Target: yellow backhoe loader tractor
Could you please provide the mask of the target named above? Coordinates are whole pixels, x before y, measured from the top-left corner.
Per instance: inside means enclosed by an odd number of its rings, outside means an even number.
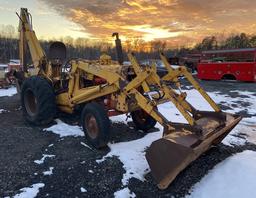
[[[158,122],[163,126],[164,130],[162,138],[152,143],[146,152],[146,157],[150,166],[152,174],[156,180],[159,188],[165,189],[183,169],[213,145],[219,143],[240,121],[241,117],[223,112],[199,85],[185,67],[173,68],[169,64],[165,56],[161,53],[161,57],[167,72],[161,79],[157,73],[156,65],[140,65],[132,53],[127,54],[131,65],[127,66],[122,65],[122,58],[118,58],[119,63],[114,61],[106,54],[102,55],[99,60],[92,61],[81,59],[71,59],[66,62],[66,49],[64,43],[56,42],[51,45],[48,57],[44,52],[33,30],[31,16],[26,9],[22,8],[19,16],[20,24],[19,28],[20,34],[20,58],[24,70],[15,74],[18,80],[18,85],[21,89],[21,103],[25,119],[32,124],[46,124],[52,121],[56,115],[56,109],[72,114],[78,108],[83,108],[81,115],[81,122],[87,139],[97,148],[106,146],[110,134],[110,116],[130,113],[137,128],[146,131],[153,127]],[[181,75],[185,77],[212,107],[215,111],[209,112],[196,110],[186,99],[187,95],[181,89],[179,79]],[[185,118],[188,124],[175,123],[169,120],[158,110],[157,106],[166,102],[172,102]],[[29,71],[24,58],[27,45],[35,68]],[[170,82],[178,88],[173,89],[169,86]],[[117,45],[121,44],[117,37]],[[121,45],[116,47],[120,49]]]

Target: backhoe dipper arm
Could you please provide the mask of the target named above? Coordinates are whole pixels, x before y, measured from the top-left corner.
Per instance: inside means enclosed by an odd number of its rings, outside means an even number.
[[[36,36],[32,26],[32,19],[30,14],[26,8],[21,8],[20,15],[17,14],[20,19],[19,26],[20,37],[19,44],[19,57],[20,55],[21,64],[23,67],[25,72],[27,72],[25,57],[26,45],[28,45],[32,60],[34,67],[40,69],[40,67],[46,65],[46,58],[45,53],[40,44]],[[46,69],[45,67],[44,70]]]

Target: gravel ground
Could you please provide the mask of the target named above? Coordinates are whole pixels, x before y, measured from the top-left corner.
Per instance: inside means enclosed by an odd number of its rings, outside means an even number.
[[[101,150],[90,149],[82,145],[81,142],[88,144],[84,137],[69,137],[61,138],[55,134],[43,131],[43,127],[37,127],[29,125],[24,122],[20,108],[19,97],[17,95],[10,97],[0,97],[0,109],[4,109],[9,111],[0,114],[0,121],[1,125],[0,132],[0,197],[11,196],[19,193],[19,189],[30,186],[36,183],[44,183],[45,187],[39,190],[38,197],[112,197],[115,191],[122,189],[121,181],[124,170],[120,161],[116,158],[110,158],[99,164],[95,160],[100,159],[109,152],[108,148]],[[181,173],[167,190],[159,191],[150,173],[146,177],[146,181],[142,182],[134,178],[130,180],[128,186],[131,191],[135,193],[137,197],[183,197],[189,193],[189,189],[196,183],[210,170],[218,163],[235,153],[245,150],[256,150],[256,146],[252,144],[248,144],[244,146],[231,147],[222,144],[213,148],[194,162]],[[222,92],[236,98],[240,91],[254,91],[256,97],[256,84],[242,83],[205,81],[201,83],[205,89],[210,92],[215,91]],[[127,125],[115,123],[112,128],[115,132],[111,140],[118,142],[132,140],[143,137],[143,133],[130,129]],[[78,124],[78,116],[59,115],[62,120],[71,124]],[[41,159],[43,154],[55,155],[55,157],[47,158],[43,164],[38,165],[33,161]],[[43,174],[43,172],[49,170],[49,167],[54,167],[53,174],[49,176]],[[249,105],[241,101],[238,105],[245,108]],[[253,116],[244,111],[239,112],[244,116]],[[80,188],[83,187],[88,191],[85,193],[81,193]],[[221,103],[222,109],[229,108]],[[240,97],[247,97],[246,95]]]

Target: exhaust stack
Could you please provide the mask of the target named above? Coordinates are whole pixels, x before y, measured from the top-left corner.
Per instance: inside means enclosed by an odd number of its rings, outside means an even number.
[[[116,37],[115,41],[116,49],[117,59],[120,65],[122,65],[124,61],[123,54],[122,46],[121,41],[119,38],[119,34],[116,32],[112,34],[112,37]]]

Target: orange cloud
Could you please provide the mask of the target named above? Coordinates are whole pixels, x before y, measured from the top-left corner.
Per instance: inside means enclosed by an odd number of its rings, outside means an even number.
[[[89,34],[94,38],[100,38],[109,37],[112,32],[118,32],[126,38],[133,37],[140,37],[146,40],[163,39],[180,44],[189,42],[193,43],[205,36],[218,32],[230,32],[241,31],[250,33],[255,32],[256,8],[256,1],[246,0],[231,0],[227,1],[211,0],[124,0],[78,0],[74,1],[66,0],[40,0],[56,10],[61,15],[82,26],[85,32]]]

